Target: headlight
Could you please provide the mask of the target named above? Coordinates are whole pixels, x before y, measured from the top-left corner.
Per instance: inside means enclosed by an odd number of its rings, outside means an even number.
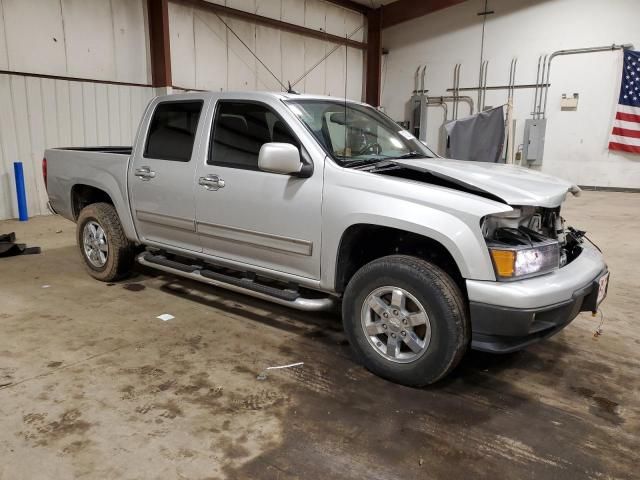
[[[552,271],[559,268],[560,256],[560,250],[558,242],[550,240],[545,242],[537,242],[530,246],[488,245],[497,278],[501,280],[519,279],[542,274]]]

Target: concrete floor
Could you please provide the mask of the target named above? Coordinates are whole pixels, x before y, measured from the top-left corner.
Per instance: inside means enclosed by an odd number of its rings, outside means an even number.
[[[612,273],[601,336],[593,337],[601,319],[582,314],[558,336],[514,355],[500,356],[470,353],[450,378],[428,389],[409,389],[378,379],[353,362],[336,315],[310,315],[170,277],[143,272],[120,284],[103,284],[85,274],[74,240],[74,225],[58,217],[40,217],[23,224],[13,221],[0,222],[0,233],[16,230],[20,241],[43,247],[43,254],[0,260],[0,479],[80,478],[121,479],[158,478],[309,479],[488,478],[640,478],[640,330],[636,317],[640,306],[640,194],[585,192],[581,198],[570,198],[564,212],[571,224],[587,230],[606,253]],[[304,367],[270,371],[265,381],[256,378],[265,367],[303,361]],[[164,312],[176,317],[166,323],[155,318]]]

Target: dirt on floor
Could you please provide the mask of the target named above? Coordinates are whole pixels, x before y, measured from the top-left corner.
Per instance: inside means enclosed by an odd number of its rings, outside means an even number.
[[[124,283],[101,283],[86,275],[75,242],[75,225],[59,217],[37,217],[28,222],[0,221],[0,233],[16,232],[20,241],[43,247],[43,254],[0,259],[0,479],[89,478],[290,479],[621,478],[640,478],[640,330],[637,313],[640,308],[640,194],[585,192],[581,198],[570,198],[563,212],[571,225],[584,229],[605,252],[612,274],[608,298],[603,305],[604,319],[583,312],[565,331],[520,353],[498,356],[470,352],[450,378],[426,389],[410,389],[376,378],[353,361],[337,314],[306,314],[214,288],[140,269]],[[304,362],[302,367],[265,371],[265,367]],[[165,322],[155,318],[165,312],[176,317]]]

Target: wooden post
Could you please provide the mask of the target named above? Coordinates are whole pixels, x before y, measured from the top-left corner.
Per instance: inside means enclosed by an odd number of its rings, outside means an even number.
[[[380,106],[381,74],[382,46],[381,39],[382,13],[382,9],[370,10],[367,16],[367,34],[366,81],[366,103],[376,107]]]
[[[152,85],[156,88],[167,88],[172,86],[171,63],[170,50],[169,25],[168,0],[148,0],[148,5],[149,36],[152,78]]]

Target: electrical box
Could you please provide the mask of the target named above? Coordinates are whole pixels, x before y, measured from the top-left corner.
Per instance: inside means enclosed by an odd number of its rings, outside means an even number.
[[[527,119],[525,123],[523,145],[523,158],[527,163],[529,165],[542,165],[544,147],[546,124],[546,119]]]
[[[418,94],[411,97],[411,108],[410,131],[415,137],[423,141],[426,141],[427,127],[427,96]]]
[[[573,93],[573,96],[569,97],[565,94],[562,94],[561,102],[560,103],[562,111],[576,111],[578,107],[579,93]]]

